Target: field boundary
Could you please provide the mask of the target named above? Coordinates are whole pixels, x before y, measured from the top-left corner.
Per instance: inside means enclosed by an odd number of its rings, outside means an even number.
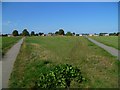
[[[88,37],[86,37],[88,40],[102,48],[112,55],[115,56],[120,60],[119,55],[120,51],[112,47],[111,47],[99,42]]]

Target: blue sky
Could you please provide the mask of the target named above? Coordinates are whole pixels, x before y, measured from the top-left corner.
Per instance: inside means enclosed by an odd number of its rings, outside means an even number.
[[[39,32],[49,33],[50,32],[54,32],[60,29],[61,28],[65,30],[65,32],[69,31],[77,33],[89,33],[112,32],[117,32],[118,30],[118,9],[117,2],[36,2],[13,2],[7,3],[9,2],[3,2],[2,5],[2,33],[12,33],[13,30],[16,29],[21,33],[24,28],[27,28],[29,32],[34,31],[38,33]]]

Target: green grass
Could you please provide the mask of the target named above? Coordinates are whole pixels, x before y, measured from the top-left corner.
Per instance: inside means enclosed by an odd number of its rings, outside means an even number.
[[[90,37],[104,44],[115,48],[120,50],[120,47],[118,47],[118,36],[94,36]]]
[[[110,54],[105,51],[94,44],[90,42],[85,38],[81,37],[61,37],[57,36],[59,37],[27,37],[24,41],[19,54],[16,61],[15,62],[13,71],[11,75],[9,83],[9,87],[14,88],[21,88],[19,87],[29,88],[33,87],[35,82],[39,77],[40,73],[44,73],[52,69],[55,65],[60,64],[70,64],[74,66],[76,66],[81,70],[82,74],[86,79],[88,81],[85,81],[81,84],[78,83],[73,81],[71,84],[71,88],[79,87],[86,88],[109,88],[113,87],[114,88],[118,87],[118,60],[115,59],[117,58],[110,55]]]
[[[8,50],[9,49],[17,42],[23,37],[2,37],[2,54],[4,55]]]
[[[2,55],[2,37],[0,37],[0,55]]]

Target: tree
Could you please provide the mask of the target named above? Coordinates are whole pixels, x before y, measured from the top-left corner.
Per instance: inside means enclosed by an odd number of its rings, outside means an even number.
[[[42,36],[40,35],[45,34],[40,32],[39,35]]]
[[[108,33],[99,33],[99,36],[103,36]]]
[[[79,36],[79,34],[76,34],[76,36]]]
[[[120,36],[120,32],[119,32],[115,35]]]
[[[75,33],[75,32],[73,32],[72,34],[74,37]]]
[[[27,29],[25,29],[22,31],[22,35],[25,36],[29,36],[29,31],[28,33]]]
[[[63,29],[59,29],[59,35],[64,35],[64,30]]]
[[[16,30],[15,29],[12,33],[13,36],[18,36],[18,31]]]
[[[20,33],[19,36],[22,36],[22,33]]]
[[[31,36],[35,36],[35,32],[33,30],[31,33]]]
[[[56,31],[55,34],[58,35],[59,35],[59,31]]]
[[[115,33],[111,33],[108,35],[112,36],[116,36],[118,34],[114,32]]]
[[[66,35],[67,36],[72,36],[72,33],[71,32],[67,32]]]
[[[35,36],[38,36],[40,34],[36,33]]]

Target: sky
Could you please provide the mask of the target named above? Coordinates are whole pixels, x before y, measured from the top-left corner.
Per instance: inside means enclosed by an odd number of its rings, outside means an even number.
[[[1,0],[4,2],[118,2],[120,0]]]
[[[37,33],[41,32],[45,33],[54,32],[60,29],[64,29],[65,32],[69,31],[77,33],[92,33],[109,32],[107,33],[114,32],[118,32],[118,3],[116,2],[3,2],[2,5],[2,33],[12,33],[13,30],[16,29],[21,33],[24,28],[27,28],[29,32],[34,31]]]

